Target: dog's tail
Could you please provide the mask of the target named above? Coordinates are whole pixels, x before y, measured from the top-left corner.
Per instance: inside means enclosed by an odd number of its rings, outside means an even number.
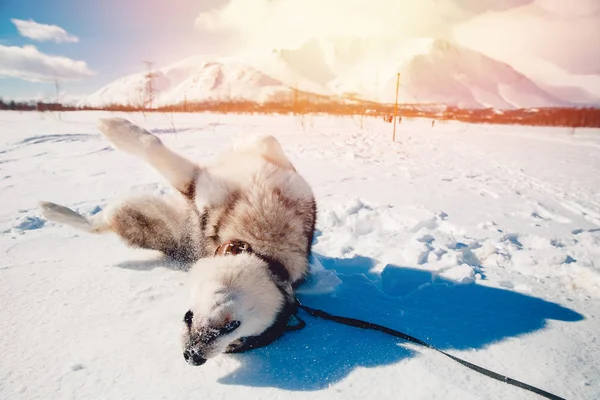
[[[64,224],[89,233],[104,233],[112,230],[110,226],[101,215],[97,215],[91,218],[88,218],[64,206],[50,202],[40,202],[40,206],[42,210],[42,215],[48,220]]]

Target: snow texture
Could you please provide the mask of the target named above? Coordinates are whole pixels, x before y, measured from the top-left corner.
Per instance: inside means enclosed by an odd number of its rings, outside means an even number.
[[[224,398],[315,399],[534,399],[535,395],[477,374],[436,353],[375,332],[346,327],[300,314],[308,324],[304,330],[289,333],[270,346],[240,355],[220,356],[197,368],[190,367],[180,354],[179,331],[188,298],[188,274],[153,252],[128,248],[112,235],[93,236],[42,219],[38,201],[57,201],[89,217],[114,201],[134,193],[164,193],[170,190],[153,170],[132,157],[109,149],[96,128],[98,118],[122,116],[156,133],[168,146],[200,163],[210,161],[240,135],[273,134],[314,189],[319,207],[311,277],[299,292],[302,303],[344,316],[370,320],[424,339],[457,356],[570,399],[600,398],[600,195],[600,132],[596,130],[482,125],[403,119],[396,143],[391,143],[391,126],[378,120],[305,115],[303,123],[293,117],[173,114],[63,113],[59,121],[54,114],[1,112],[0,117],[0,251],[0,320],[0,399],[129,398],[220,399]]]

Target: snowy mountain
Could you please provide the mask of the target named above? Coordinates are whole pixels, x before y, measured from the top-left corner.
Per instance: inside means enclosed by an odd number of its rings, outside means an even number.
[[[260,102],[270,99],[276,99],[280,93],[289,91],[283,83],[247,65],[230,60],[201,61],[191,58],[153,72],[153,90],[155,94],[155,105],[177,104],[186,101],[225,100],[233,99],[242,100],[254,100]],[[143,105],[146,98],[147,73],[143,72],[122,78],[108,85],[82,100],[81,104],[92,106],[101,106],[111,104],[122,104],[138,106]]]
[[[427,102],[450,104],[467,108],[490,107],[501,109],[510,108],[555,106],[562,102],[546,92],[525,76],[506,64],[490,58],[478,52],[442,41],[423,42],[424,51],[400,63],[396,69],[401,72],[402,83],[399,96],[401,101],[418,103]],[[396,81],[392,78],[383,86],[381,96],[384,101],[392,101]]]
[[[368,39],[337,38],[329,40],[311,40],[296,49],[278,49],[268,53],[244,54],[209,61],[199,58],[190,58],[155,71],[153,81],[156,105],[176,104],[185,101],[228,100],[249,100],[259,102],[288,98],[294,89],[326,96],[353,96],[380,102],[393,102],[395,97],[396,73],[401,73],[399,100],[404,103],[435,103],[470,108],[494,107],[499,109],[564,105],[563,102],[508,65],[462,46],[446,41],[434,39],[415,39],[400,41],[386,38]],[[82,100],[81,104],[93,106],[112,104],[142,105],[146,96],[146,73],[139,73],[119,79]]]

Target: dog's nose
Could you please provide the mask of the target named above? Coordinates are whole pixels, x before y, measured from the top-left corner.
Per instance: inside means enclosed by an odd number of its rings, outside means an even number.
[[[184,358],[190,365],[197,366],[203,365],[207,360],[198,354],[192,352],[188,350],[185,350],[183,354]]]

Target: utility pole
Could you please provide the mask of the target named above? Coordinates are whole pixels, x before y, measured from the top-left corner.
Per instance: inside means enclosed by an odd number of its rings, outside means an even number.
[[[393,142],[395,142],[396,138],[396,119],[398,103],[398,96],[400,80],[400,73],[397,73],[397,78],[396,93],[396,97],[394,109],[393,126]]]
[[[154,63],[150,61],[144,61],[147,67],[148,71],[149,72],[145,75],[146,79],[146,104],[149,103],[149,108],[151,109],[153,105],[154,96],[153,81],[153,72],[152,68]]]
[[[57,105],[60,101],[60,87],[58,79],[55,79],[54,82],[55,82],[56,98],[55,102]]]
[[[297,114],[298,100],[298,95],[297,80],[294,85],[294,89],[293,106],[293,110],[294,114]]]
[[[56,98],[55,105],[50,107],[52,107],[52,109],[56,109],[58,112],[58,119],[61,120],[60,108],[61,110],[62,106],[60,103],[60,86],[59,81],[56,77],[54,81],[55,85],[56,93]]]

